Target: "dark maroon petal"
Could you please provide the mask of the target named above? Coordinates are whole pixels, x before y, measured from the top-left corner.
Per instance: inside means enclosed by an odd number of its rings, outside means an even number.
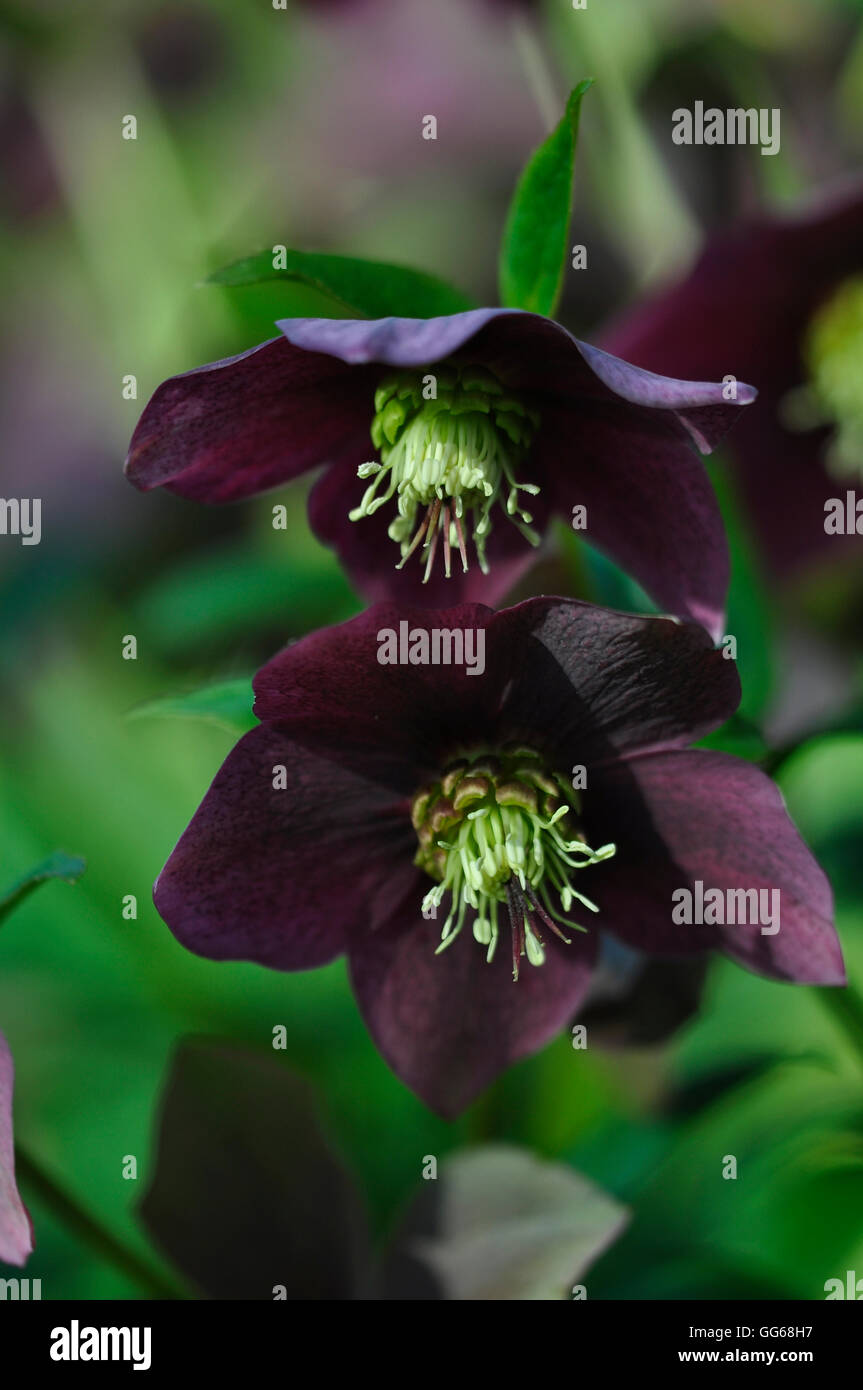
[[[672,747],[690,743],[724,722],[736,708],[741,693],[736,670],[698,625],[617,613],[573,600],[539,597],[497,614],[476,604],[433,611],[378,605],[344,624],[313,633],[276,656],[255,676],[256,714],[261,720],[279,720],[292,737],[311,747],[333,749],[332,757],[347,758],[407,797],[458,748],[517,739],[550,751],[564,772],[576,762],[594,764],[613,761],[625,750]],[[380,634],[388,630],[397,634],[403,631],[484,632],[484,671],[469,675],[466,666],[379,664]]]
[[[505,680],[499,665],[513,656],[497,646],[493,655],[486,650],[484,674],[469,676],[464,666],[442,665],[380,664],[380,633],[407,631],[485,631],[493,616],[491,610],[474,604],[439,610],[413,610],[381,603],[343,624],[312,633],[271,660],[255,677],[255,712],[261,720],[279,720],[292,737],[317,748],[332,748],[332,757],[357,759],[366,754],[361,765],[403,796],[412,795],[429,774],[440,772],[441,759],[449,756],[452,745],[485,736]]]
[[[717,378],[731,372],[757,385],[761,397],[744,415],[730,439],[732,455],[739,465],[742,488],[772,570],[788,576],[821,555],[835,555],[859,544],[859,538],[830,537],[823,531],[824,501],[843,493],[823,467],[829,430],[790,432],[779,415],[785,395],[806,378],[801,346],[806,328],[818,305],[846,278],[863,270],[863,197],[859,187],[794,219],[763,219],[746,223],[711,241],[688,276],[610,326],[604,345],[630,360],[659,372],[683,372]]]
[[[513,981],[509,930],[502,931],[493,963],[487,964],[484,949],[473,940],[469,926],[441,955],[435,955],[442,924],[422,919],[418,902],[414,924],[402,919],[397,925],[379,932],[349,956],[354,991],[367,1025],[382,1055],[398,1076],[433,1109],[448,1119],[456,1116],[501,1072],[518,1060],[537,1051],[565,1027],[587,991],[596,947],[596,933],[575,933],[568,948],[546,934],[547,960],[538,968],[522,960],[519,981]]]
[[[391,600],[415,607],[439,607],[467,602],[499,603],[539,558],[540,551],[528,543],[499,507],[492,512],[493,528],[487,544],[489,573],[485,576],[479,568],[468,530],[466,540],[470,568],[465,575],[458,552],[453,550],[451,577],[446,579],[440,544],[428,583],[422,583],[426,560],[420,548],[402,570],[397,570],[399,548],[386,532],[395,515],[395,506],[382,508],[371,516],[352,523],[347,513],[359,502],[368,483],[356,477],[357,464],[369,457],[369,445],[354,458],[325,470],[312,491],[309,501],[309,521],[319,538],[334,549],[359,590],[371,601]],[[549,510],[545,496],[532,499],[532,511],[538,531],[543,529]]]
[[[694,750],[634,757],[595,779],[591,794],[585,793],[586,817],[591,835],[603,835],[617,843],[617,856],[591,871],[590,894],[600,908],[600,923],[630,944],[650,953],[680,955],[713,946],[760,974],[800,983],[843,984],[845,979],[840,947],[833,923],[832,897],[828,881],[790,820],[778,788],[758,767],[730,756]],[[779,931],[765,934],[759,925],[674,924],[674,891],[693,888],[698,880],[707,889],[779,889]]]
[[[752,405],[758,392],[752,387],[744,383],[737,384],[734,402],[725,400],[723,382],[678,379],[646,371],[599,348],[580,342],[577,347],[598,378],[620,398],[634,405],[671,412],[680,420],[700,452],[710,452],[739,414],[740,407]]]
[[[666,611],[686,616],[704,625],[714,638],[721,637],[729,575],[729,558],[723,522],[713,489],[701,462],[683,438],[674,418],[663,412],[647,412],[619,403],[586,411],[575,425],[569,412],[551,412],[536,443],[536,466],[541,469],[553,506],[569,521],[577,504],[586,508],[586,526],[579,534],[605,552],[641,584],[647,593]]]
[[[676,747],[693,742],[728,719],[740,701],[740,684],[734,663],[725,659],[700,626],[667,619],[623,614],[574,600],[537,597],[498,614],[492,623],[488,641],[514,653],[512,678],[502,706],[501,721],[541,735],[566,758],[592,766],[615,760],[622,752]]]
[[[350,369],[333,357],[301,352],[279,337],[243,353],[169,379],[158,388],[145,409],[131,441],[125,470],[133,483],[144,490],[162,485],[185,497],[207,502],[231,502],[275,487],[320,464],[336,460],[363,440],[368,449],[376,371]]]
[[[15,1179],[12,1104],[14,1074],[11,1054],[4,1037],[0,1032],[0,1262],[23,1267],[33,1248],[32,1232],[29,1219],[17,1190]]]
[[[155,1171],[139,1211],[144,1224],[160,1248],[205,1296],[217,1299],[273,1301],[278,1286],[288,1300],[343,1300],[360,1297],[369,1258],[366,1222],[353,1181],[322,1133],[312,1091],[273,1054],[206,1038],[186,1038],[174,1056],[161,1103]]]
[[[265,726],[247,733],[230,753],[158,879],[153,893],[157,909],[180,941],[192,951],[212,959],[253,960],[281,970],[305,969],[325,964],[343,952],[352,933],[368,931],[390,916],[413,872],[414,835],[405,806],[393,793],[333,760],[338,754],[313,753],[295,744],[279,727]],[[287,767],[287,790],[273,789],[274,767]]]

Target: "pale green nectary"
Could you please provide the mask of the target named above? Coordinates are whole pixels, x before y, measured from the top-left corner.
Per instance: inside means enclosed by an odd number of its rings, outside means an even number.
[[[421,544],[426,558],[425,579],[431,574],[439,541],[442,545],[445,574],[450,577],[453,549],[459,551],[464,572],[469,566],[465,533],[468,522],[480,569],[488,573],[485,549],[496,503],[529,542],[538,546],[540,537],[531,527],[532,515],[522,506],[518,493],[537,495],[539,486],[517,481],[516,473],[539,426],[539,414],[515,393],[507,390],[489,368],[448,364],[431,372],[399,370],[382,381],[376,392],[371,437],[381,459],[360,465],[359,477],[373,479],[350,519],[358,522],[392,501],[398,511],[387,532],[401,549],[400,569]]]
[[[557,774],[549,773],[539,755],[527,747],[511,747],[499,753],[480,753],[455,760],[437,782],[418,791],[412,803],[412,821],[420,842],[415,861],[436,883],[423,900],[423,912],[435,911],[449,892],[452,904],[442,929],[439,953],[452,943],[462,930],[468,909],[474,909],[473,936],[487,951],[487,961],[493,960],[500,934],[500,905],[508,911],[512,940],[513,979],[517,980],[522,956],[533,966],[544,964],[545,952],[537,920],[565,942],[569,940],[561,926],[584,932],[585,927],[564,917],[576,901],[595,913],[596,905],[572,886],[572,877],[580,870],[614,856],[615,844],[590,849],[577,828],[578,796]]]

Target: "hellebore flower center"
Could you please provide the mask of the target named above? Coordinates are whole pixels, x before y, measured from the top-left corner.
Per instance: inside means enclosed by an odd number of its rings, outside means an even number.
[[[350,512],[351,521],[362,520],[396,497],[397,514],[387,531],[401,549],[400,569],[421,544],[426,560],[424,583],[430,577],[440,539],[446,576],[450,578],[453,550],[458,549],[464,571],[469,570],[465,530],[468,520],[481,572],[489,573],[484,549],[492,527],[491,512],[496,503],[531,544],[538,545],[540,538],[531,527],[532,515],[522,507],[517,493],[538,494],[539,486],[515,480],[539,424],[539,414],[503,385],[486,367],[448,364],[431,374],[402,369],[383,380],[376,391],[371,436],[381,460],[361,464],[357,476],[373,479],[358,507]]]
[[[576,900],[593,912],[599,911],[595,904],[571,886],[574,872],[609,858],[616,852],[613,843],[592,851],[573,822],[580,800],[559,775],[548,771],[541,757],[530,748],[516,747],[497,753],[479,752],[452,762],[438,781],[419,790],[412,803],[412,820],[420,844],[414,862],[438,882],[423,899],[423,913],[430,914],[450,892],[452,905],[443,927],[438,953],[459,936],[469,907],[477,913],[472,927],[475,940],[487,948],[487,961],[492,961],[500,933],[499,906],[506,905],[511,930],[513,979],[517,981],[521,956],[537,967],[545,960],[544,942],[532,916],[569,945],[563,926],[582,931],[587,929],[563,916]]]
[[[837,430],[827,460],[830,471],[840,478],[853,474],[863,475],[863,303],[863,277],[858,276],[845,281],[834,294],[817,312],[808,327],[804,350],[810,373],[811,387],[819,408]]]

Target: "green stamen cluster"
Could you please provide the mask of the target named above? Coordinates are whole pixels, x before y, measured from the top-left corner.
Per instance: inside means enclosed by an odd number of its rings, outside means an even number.
[[[837,477],[863,476],[863,277],[855,277],[844,282],[838,290],[815,315],[809,326],[804,347],[804,355],[808,365],[812,392],[821,415],[817,423],[829,423],[835,425],[836,435],[828,456],[828,465]]]
[[[464,522],[470,521],[473,542],[481,569],[488,572],[485,548],[492,524],[490,515],[496,501],[531,544],[538,545],[540,537],[529,527],[533,516],[520,505],[519,491],[535,495],[540,489],[534,484],[516,482],[516,473],[532,441],[540,418],[484,367],[445,365],[424,374],[413,370],[399,371],[382,381],[375,395],[375,414],[371,429],[372,442],[379,451],[381,460],[360,465],[358,476],[373,479],[359,506],[349,513],[353,522],[369,516],[396,497],[397,515],[389,527],[389,536],[401,546],[401,568],[422,542],[426,562],[425,581],[429,577],[440,537],[446,575],[450,575],[452,550],[458,549],[465,572],[468,566]]]
[[[587,929],[563,916],[576,900],[594,913],[597,906],[571,886],[576,871],[611,857],[616,852],[613,843],[592,851],[572,821],[579,809],[578,797],[558,775],[548,772],[540,756],[529,748],[513,747],[494,754],[481,753],[455,761],[435,784],[421,790],[413,800],[412,817],[420,845],[414,862],[437,882],[424,898],[423,913],[430,914],[449,892],[452,905],[442,929],[439,953],[460,934],[469,908],[474,909],[473,936],[487,951],[487,961],[492,961],[500,934],[500,906],[506,904],[512,933],[513,979],[517,979],[521,956],[536,966],[543,964],[545,953],[537,919],[568,944],[560,925],[582,931]]]

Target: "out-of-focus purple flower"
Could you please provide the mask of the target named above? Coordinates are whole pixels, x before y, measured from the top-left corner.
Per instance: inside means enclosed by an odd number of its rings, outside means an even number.
[[[710,242],[689,276],[612,326],[603,339],[606,347],[651,370],[672,372],[682,364],[695,375],[734,372],[757,385],[760,399],[743,417],[728,446],[768,563],[779,577],[788,578],[812,563],[854,546],[859,554],[863,527],[863,194],[860,190],[792,219],[767,218],[743,224]],[[857,493],[850,514],[846,507],[848,490]]]
[[[630,616],[563,599],[534,599],[497,614],[476,604],[430,613],[380,605],[345,624],[312,634],[271,661],[255,678],[257,727],[230,754],[156,882],[156,907],[183,945],[212,959],[247,959],[284,970],[312,969],[346,953],[359,1006],[383,1056],[402,1079],[439,1112],[453,1116],[507,1065],[535,1051],[569,1023],[586,996],[596,956],[599,926],[650,955],[688,956],[715,948],[768,977],[801,982],[840,983],[844,977],[828,882],[795,831],[773,782],[754,766],[732,757],[686,748],[733,713],[740,693],[736,671],[698,625]],[[686,925],[674,904],[707,888],[782,901],[775,930],[695,911]]]
[[[14,1150],[12,1120],[13,1066],[11,1055],[5,1039],[0,1032],[0,1261],[17,1266],[24,1265],[33,1248],[31,1223],[18,1193],[15,1180]]]
[[[496,603],[524,571],[550,517],[584,507],[584,534],[632,574],[665,610],[694,618],[719,634],[729,571],[725,538],[715,498],[695,448],[708,452],[756,393],[739,385],[736,401],[726,400],[722,384],[676,380],[644,372],[573,337],[559,324],[531,312],[486,308],[430,319],[333,320],[297,319],[279,321],[282,336],[240,355],[172,378],[157,389],[135,430],[126,466],[129,479],[143,490],[162,485],[183,496],[207,502],[227,502],[262,492],[321,464],[327,465],[310,498],[310,519],[317,534],[335,548],[356,582],[370,598],[430,603],[471,598]]]

